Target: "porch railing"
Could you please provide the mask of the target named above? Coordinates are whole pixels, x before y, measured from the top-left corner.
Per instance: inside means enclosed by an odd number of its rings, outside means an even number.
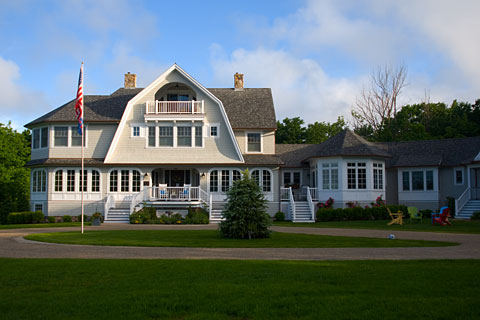
[[[315,221],[315,210],[312,195],[311,189],[309,187],[305,187],[307,188],[307,200],[309,205],[310,211],[312,217],[311,220],[314,221]]]
[[[200,101],[146,101],[146,114],[204,114],[204,100]]]
[[[468,187],[462,194],[459,198],[455,200],[455,215],[457,216],[466,203],[470,200],[471,195],[470,191],[470,187]]]
[[[130,215],[134,212],[135,208],[145,200],[147,199],[147,194],[148,190],[146,189],[143,190],[133,195],[130,204]]]
[[[283,201],[288,201],[290,200],[289,195],[290,189],[292,188],[287,188],[281,187],[280,190],[280,200]]]
[[[115,197],[114,199],[113,195],[107,195],[104,205],[104,216],[106,219],[109,210],[110,208],[114,208],[115,206]]]
[[[185,187],[149,187],[147,192],[147,196],[149,200],[179,201],[199,201],[201,200],[206,201],[205,197],[202,193],[203,199],[202,199],[200,192],[200,187],[183,186]]]

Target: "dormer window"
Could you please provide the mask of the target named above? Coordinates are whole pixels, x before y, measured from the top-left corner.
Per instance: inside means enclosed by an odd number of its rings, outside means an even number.
[[[261,152],[261,134],[259,133],[247,133],[247,152]]]

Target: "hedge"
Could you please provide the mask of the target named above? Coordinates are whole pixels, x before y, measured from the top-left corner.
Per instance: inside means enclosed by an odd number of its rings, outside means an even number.
[[[12,212],[8,214],[7,219],[7,224],[26,224],[39,223],[44,222],[44,214],[40,211],[33,212],[29,211],[24,211],[26,212]]]
[[[387,210],[387,206],[389,208],[391,212],[395,212],[402,211],[404,214],[404,216],[408,216],[407,207],[402,205],[390,205],[386,206],[374,207],[362,208],[363,207],[346,208],[342,209],[342,208],[335,209],[329,208],[319,208],[316,214],[317,221],[323,221],[321,222],[330,221],[358,220],[384,220],[389,219],[389,214]]]

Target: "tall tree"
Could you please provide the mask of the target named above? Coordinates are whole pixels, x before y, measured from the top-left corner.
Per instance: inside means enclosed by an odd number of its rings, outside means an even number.
[[[406,84],[405,81],[407,73],[407,69],[405,65],[393,66],[384,65],[386,66],[380,66],[372,72],[369,86],[363,89],[362,94],[357,98],[356,102],[351,111],[353,117],[355,129],[366,128],[370,128],[375,132],[381,130],[386,124],[397,112],[397,100]]]
[[[300,117],[296,117],[291,119],[287,117],[281,122],[277,121],[277,129],[275,139],[276,137],[276,143],[281,144],[298,144],[305,143],[305,132],[307,128],[303,127],[304,121]]]
[[[332,123],[324,122],[316,122],[312,124],[308,124],[307,128],[305,132],[305,142],[309,144],[319,144],[336,135],[345,129],[345,122],[343,117],[339,116],[336,122]]]
[[[30,158],[30,135],[28,131],[20,133],[12,129],[10,123],[6,125],[0,123],[0,222],[4,223],[9,212],[29,210],[30,170],[24,167],[26,163]]]

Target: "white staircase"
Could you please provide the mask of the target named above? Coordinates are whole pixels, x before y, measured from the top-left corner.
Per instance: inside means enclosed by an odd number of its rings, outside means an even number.
[[[119,202],[115,203],[115,201],[112,201],[106,206],[105,211],[105,216],[104,223],[130,223],[130,203],[128,202]]]
[[[313,221],[312,220],[312,214],[311,212],[309,203],[306,201],[295,201],[295,218],[292,222],[315,222]]]
[[[220,209],[212,209],[210,215],[210,223],[219,223],[225,219],[223,218],[222,217],[222,210]]]
[[[470,219],[471,215],[475,212],[480,211],[480,200],[470,200],[466,202],[466,203],[462,208],[458,215],[454,218],[463,219]]]

